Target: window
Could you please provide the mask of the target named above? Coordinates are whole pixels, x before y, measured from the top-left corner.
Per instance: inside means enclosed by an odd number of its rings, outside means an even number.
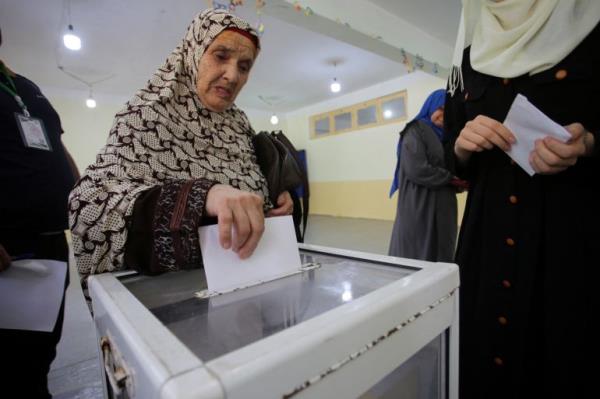
[[[330,133],[330,129],[329,116],[320,119],[316,119],[315,124],[315,130],[314,130],[316,135],[321,135]]]
[[[362,126],[369,125],[377,123],[377,109],[376,105],[371,105],[366,107],[357,109],[357,122],[358,126]]]
[[[343,113],[336,114],[334,117],[334,130],[337,132],[350,129],[352,128],[352,113],[350,112],[341,112]]]
[[[403,121],[407,119],[407,91],[401,91],[347,107],[338,109],[326,113],[310,116],[311,138],[317,138],[326,137],[334,134],[347,132],[391,123],[395,123]]]
[[[397,97],[391,99],[382,101],[382,112],[384,120],[405,119],[406,117],[406,112],[405,97]]]

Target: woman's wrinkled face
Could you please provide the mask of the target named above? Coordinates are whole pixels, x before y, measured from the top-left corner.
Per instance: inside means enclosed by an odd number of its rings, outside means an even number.
[[[198,76],[196,84],[197,93],[203,105],[213,111],[222,112],[232,105],[241,89],[245,84],[247,80],[256,55],[256,48],[250,39],[236,32],[225,30],[218,35],[206,50],[200,60],[198,68]]]
[[[431,118],[431,122],[436,126],[440,128],[443,128],[444,124],[444,107],[441,107],[432,113]]]

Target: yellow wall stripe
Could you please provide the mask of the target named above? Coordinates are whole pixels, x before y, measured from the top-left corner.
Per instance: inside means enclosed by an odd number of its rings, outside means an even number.
[[[394,220],[396,208],[397,194],[390,198],[388,196],[391,180],[370,180],[366,181],[338,181],[316,182],[310,183],[310,214],[324,215],[385,220]],[[462,218],[466,197],[466,193],[458,194],[458,217],[459,223]]]

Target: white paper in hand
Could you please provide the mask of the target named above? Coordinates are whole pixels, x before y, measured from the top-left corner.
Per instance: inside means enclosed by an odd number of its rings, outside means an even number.
[[[226,250],[221,247],[218,236],[218,224],[199,228],[200,245],[209,292],[226,292],[282,277],[301,269],[300,257],[294,229],[293,221],[291,216],[265,218],[265,230],[253,254],[248,258],[243,260],[234,252],[230,249]]]
[[[516,136],[516,143],[512,145],[507,154],[531,176],[536,173],[529,162],[529,154],[535,149],[535,141],[543,138],[547,136],[551,136],[564,143],[571,138],[570,133],[563,127],[552,120],[532,104],[523,95],[518,94],[513,102],[506,118],[503,124]]]

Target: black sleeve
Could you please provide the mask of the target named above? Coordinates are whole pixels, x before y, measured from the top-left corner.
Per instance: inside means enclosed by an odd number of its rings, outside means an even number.
[[[594,138],[594,147],[590,155],[590,157],[592,157],[596,158],[600,157],[600,131],[590,131]]]

